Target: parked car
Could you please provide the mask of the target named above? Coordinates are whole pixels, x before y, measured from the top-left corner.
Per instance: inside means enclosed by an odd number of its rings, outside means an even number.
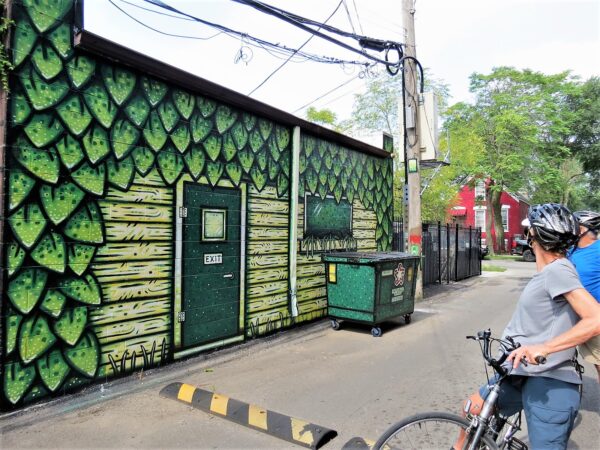
[[[516,255],[521,255],[525,261],[532,262],[536,260],[535,255],[530,246],[528,245],[527,240],[523,239],[515,239],[515,246],[511,249],[511,254]]]

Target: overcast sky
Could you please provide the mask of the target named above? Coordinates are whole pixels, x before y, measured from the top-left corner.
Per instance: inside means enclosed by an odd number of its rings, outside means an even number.
[[[585,79],[600,74],[600,0],[417,0],[415,18],[417,57],[432,75],[450,85],[451,103],[470,100],[468,91],[469,75],[474,72],[489,73],[493,67],[504,65],[537,70],[548,74],[569,70]],[[244,94],[249,94],[285,60],[285,56],[276,57],[240,38],[231,37],[205,25],[145,11],[139,7],[164,11],[140,0],[86,0],[85,29]],[[334,110],[340,119],[347,118],[352,108],[353,95],[365,89],[360,66],[290,61],[250,96],[278,108],[303,116],[305,104]],[[192,15],[256,37],[293,48],[299,48],[311,35],[286,23],[229,0],[162,0],[163,2]],[[328,23],[342,29],[377,38],[404,42],[404,29],[402,25],[401,0],[345,0]],[[317,21],[327,20],[341,0],[265,0],[265,2]],[[361,57],[315,37],[301,50],[321,56],[329,56],[347,60],[364,61]],[[165,36],[134,21],[116,6],[147,26],[167,33],[195,37],[199,39]],[[247,61],[237,61],[240,51]]]

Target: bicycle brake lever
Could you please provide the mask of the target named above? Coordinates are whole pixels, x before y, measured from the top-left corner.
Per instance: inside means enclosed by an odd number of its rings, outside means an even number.
[[[475,336],[466,336],[466,339],[478,340],[477,339]]]

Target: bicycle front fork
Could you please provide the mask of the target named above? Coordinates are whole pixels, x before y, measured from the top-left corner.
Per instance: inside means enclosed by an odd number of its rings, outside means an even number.
[[[495,384],[484,401],[482,408],[481,413],[477,415],[476,419],[478,422],[475,428],[475,432],[468,448],[468,450],[477,450],[479,447],[479,442],[486,431],[488,426],[490,417],[492,417],[494,410],[496,404],[499,396],[500,388],[499,384]]]

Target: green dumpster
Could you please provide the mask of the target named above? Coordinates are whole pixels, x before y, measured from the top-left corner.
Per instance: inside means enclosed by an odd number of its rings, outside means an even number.
[[[406,323],[410,323],[411,315],[414,311],[414,297],[417,271],[420,258],[407,253],[397,252],[335,252],[321,255],[326,267],[328,306],[328,313],[331,319],[331,324],[334,329],[339,329],[339,319],[372,325],[371,334],[376,337],[381,336],[382,332],[378,325],[387,320],[403,316]]]

